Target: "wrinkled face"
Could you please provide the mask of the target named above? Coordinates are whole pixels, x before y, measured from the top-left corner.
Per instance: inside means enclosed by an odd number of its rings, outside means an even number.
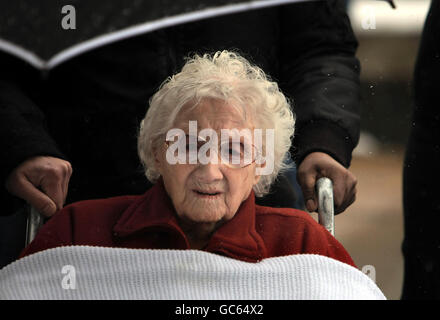
[[[255,162],[243,168],[231,168],[220,162],[216,164],[211,163],[205,164],[198,163],[194,164],[170,164],[166,158],[167,147],[164,142],[162,147],[155,152],[156,164],[164,182],[165,187],[173,203],[179,217],[188,222],[205,223],[215,223],[229,220],[233,218],[242,202],[248,198],[254,184],[258,183],[259,177],[255,175]],[[204,99],[194,108],[184,107],[175,120],[175,128],[181,128],[187,135],[189,130],[189,121],[197,121],[198,131],[208,128],[216,131],[220,138],[220,129],[253,129],[251,121],[244,121],[242,115],[234,108],[223,101],[215,99]]]

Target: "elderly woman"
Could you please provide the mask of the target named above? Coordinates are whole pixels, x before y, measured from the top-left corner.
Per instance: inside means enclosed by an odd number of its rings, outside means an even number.
[[[71,245],[87,245],[111,247],[157,249],[198,249],[250,262],[256,262],[269,257],[306,253],[325,255],[354,266],[352,259],[340,243],[305,212],[292,209],[263,207],[255,204],[255,196],[264,196],[281,170],[285,169],[285,158],[291,145],[295,120],[288,102],[275,83],[268,80],[263,71],[235,53],[224,51],[212,55],[197,56],[188,60],[181,72],[167,79],[151,100],[147,114],[141,124],[138,141],[138,151],[148,179],[156,184],[142,196],[122,196],[113,198],[78,202],[63,208],[45,224],[31,244],[22,252],[22,256],[53,247]]]

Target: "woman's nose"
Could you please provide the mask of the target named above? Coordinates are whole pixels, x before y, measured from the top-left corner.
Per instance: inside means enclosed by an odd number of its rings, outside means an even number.
[[[223,179],[223,174],[221,169],[223,165],[219,164],[212,163],[209,163],[205,164],[199,164],[198,168],[197,169],[197,175],[199,180],[207,183],[210,182]]]

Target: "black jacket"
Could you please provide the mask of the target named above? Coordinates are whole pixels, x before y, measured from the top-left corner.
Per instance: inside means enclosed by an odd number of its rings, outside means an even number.
[[[440,178],[439,164],[440,160],[440,84],[439,80],[440,68],[440,1],[431,0],[430,10],[427,15],[422,35],[414,72],[414,98],[413,113],[403,169],[404,240],[402,244],[402,251],[404,258],[404,278],[401,299],[406,300],[432,299],[440,300],[440,235],[438,229],[440,222],[440,203],[438,182]]]
[[[3,152],[0,177],[3,182],[11,170],[28,158],[37,155],[49,155],[70,160],[74,170],[70,185],[68,202],[89,198],[142,193],[149,185],[139,165],[136,148],[136,135],[139,124],[147,109],[149,99],[166,77],[178,71],[183,65],[185,55],[196,52],[201,53],[223,49],[234,49],[258,65],[279,83],[285,94],[293,100],[297,121],[293,152],[298,163],[311,151],[325,151],[348,168],[352,151],[359,138],[359,64],[355,56],[357,43],[344,9],[338,1],[318,1],[256,10],[169,28],[117,42],[81,55],[57,67],[44,75],[25,63],[4,53],[0,53],[0,148]]]

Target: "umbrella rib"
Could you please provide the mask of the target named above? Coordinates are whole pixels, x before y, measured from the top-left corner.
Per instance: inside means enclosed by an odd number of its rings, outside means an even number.
[[[11,54],[16,56],[24,60],[29,63],[33,66],[40,69],[49,69],[47,65],[48,63],[30,51],[18,45],[12,43],[6,40],[0,38],[0,49]]]
[[[84,52],[89,51],[104,45],[145,33],[172,26],[217,16],[229,14],[247,10],[252,10],[270,6],[280,5],[290,3],[316,1],[318,0],[257,0],[248,2],[225,6],[220,8],[216,7],[163,18],[134,26],[88,40],[78,45],[73,46],[56,55],[48,61],[47,66],[49,69]]]

